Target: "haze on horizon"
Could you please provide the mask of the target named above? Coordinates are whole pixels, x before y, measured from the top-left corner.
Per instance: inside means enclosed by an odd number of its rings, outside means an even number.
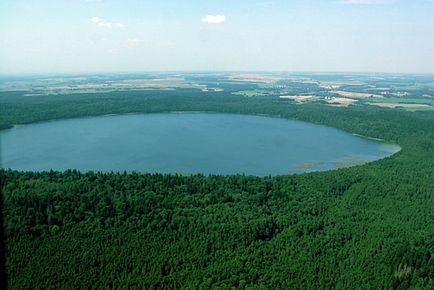
[[[123,1],[101,0],[42,0],[38,1],[4,0],[0,2],[0,74],[82,72],[175,71],[223,71],[227,70],[341,72],[345,71],[362,72],[421,73],[434,73],[434,0],[336,0],[314,1],[291,0],[251,1],[244,0],[200,1],[149,1],[129,0]]]

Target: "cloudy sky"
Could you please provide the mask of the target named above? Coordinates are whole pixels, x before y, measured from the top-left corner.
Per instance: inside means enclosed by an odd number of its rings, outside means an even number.
[[[233,70],[280,71],[337,71],[434,73],[434,0],[272,0],[268,1],[226,0],[185,0],[181,1],[155,0],[1,0],[0,5],[0,74],[63,72],[116,72],[200,70],[211,71]]]

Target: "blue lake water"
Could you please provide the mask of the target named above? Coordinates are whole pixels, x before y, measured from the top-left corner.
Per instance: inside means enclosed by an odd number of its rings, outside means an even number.
[[[258,116],[229,114],[193,113],[173,113],[122,115],[72,119],[32,124],[0,132],[1,154],[2,167],[26,171],[61,170],[72,169],[100,171],[128,171],[174,173],[234,174],[241,173],[256,175],[272,175],[327,170],[357,164],[382,158],[398,151],[398,146],[361,138],[334,128],[298,121]]]

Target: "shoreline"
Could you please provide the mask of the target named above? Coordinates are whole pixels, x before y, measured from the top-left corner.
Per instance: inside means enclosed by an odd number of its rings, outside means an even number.
[[[323,126],[339,130],[348,134],[365,139],[380,142],[384,145],[394,146],[394,150],[382,150],[388,154],[378,159],[366,161],[366,160],[360,163],[356,162],[352,164],[345,164],[345,166],[340,166],[336,164],[335,168],[331,168],[326,170],[313,170],[312,166],[308,166],[302,164],[296,167],[299,169],[305,168],[302,172],[289,172],[286,174],[273,174],[273,176],[277,176],[297,174],[304,174],[314,172],[320,172],[334,170],[341,168],[345,168],[363,165],[384,159],[385,158],[391,157],[402,150],[402,148],[399,144],[388,143],[383,139],[371,137],[367,137],[360,134],[350,132],[331,126],[319,123],[310,122],[302,120],[283,117],[279,115],[273,115],[260,113],[254,114],[244,114],[237,112],[203,111],[171,111],[149,112],[148,113],[142,112],[114,113],[91,116],[85,116],[57,119],[52,119],[45,121],[40,121],[27,124],[14,124],[12,129],[24,127],[29,124],[46,123],[55,122],[61,120],[69,120],[82,118],[85,119],[101,117],[105,117],[133,115],[165,114],[220,114],[237,115],[254,116],[272,118],[306,123],[309,124]],[[225,175],[235,175],[233,174],[222,174]],[[150,172],[141,172],[145,174]],[[177,174],[175,173],[166,173],[169,174]],[[192,174],[191,172],[186,174]],[[241,172],[236,174],[242,174]]]

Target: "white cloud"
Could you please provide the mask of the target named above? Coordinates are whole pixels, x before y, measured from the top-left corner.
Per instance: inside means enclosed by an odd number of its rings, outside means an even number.
[[[99,17],[95,16],[91,18],[91,22],[96,23],[98,23],[102,21],[103,20]]]
[[[395,2],[395,0],[345,0],[341,2],[345,4],[363,5],[376,5],[387,4],[391,4]]]
[[[225,22],[226,20],[226,19],[225,15],[208,15],[206,16],[201,18],[201,22],[203,23],[212,24],[220,24]]]
[[[91,22],[96,24],[97,27],[106,28],[110,28],[115,25],[120,28],[124,27],[124,24],[120,23],[113,23],[109,21],[105,21],[101,18],[97,16],[95,16],[91,18]]]

